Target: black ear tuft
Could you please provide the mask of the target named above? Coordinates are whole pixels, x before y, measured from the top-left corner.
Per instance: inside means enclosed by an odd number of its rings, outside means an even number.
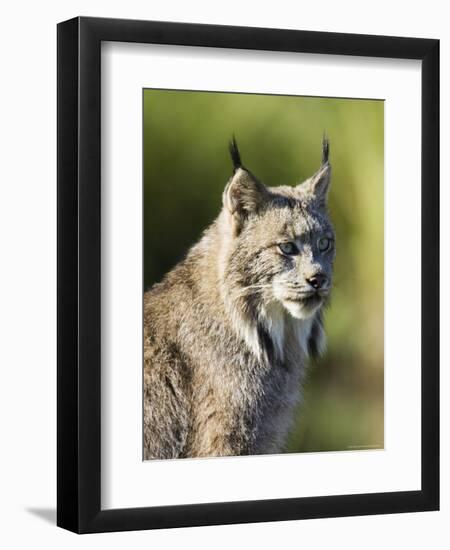
[[[236,140],[234,134],[229,144],[229,149],[230,153],[233,163],[233,171],[236,172],[236,170],[242,166],[241,159]]]
[[[328,138],[326,134],[324,134],[322,142],[322,164],[326,164],[328,162],[329,158],[329,142]]]

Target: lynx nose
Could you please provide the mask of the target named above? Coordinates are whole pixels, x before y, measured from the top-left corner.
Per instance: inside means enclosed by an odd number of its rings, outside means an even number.
[[[313,288],[316,290],[319,290],[326,286],[327,280],[327,276],[321,273],[317,273],[306,279],[307,283]]]

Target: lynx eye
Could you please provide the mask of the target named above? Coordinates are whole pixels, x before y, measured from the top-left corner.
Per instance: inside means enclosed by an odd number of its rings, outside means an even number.
[[[281,243],[277,246],[281,252],[286,255],[295,255],[299,253],[299,250],[296,244],[292,242],[284,242],[286,243]]]
[[[332,245],[332,239],[331,239],[327,237],[322,237],[318,239],[317,245],[320,252],[324,252],[330,249]]]

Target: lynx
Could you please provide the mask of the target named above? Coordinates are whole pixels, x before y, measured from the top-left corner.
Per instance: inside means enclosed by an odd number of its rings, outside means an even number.
[[[334,231],[327,212],[327,198],[331,174],[328,138],[322,141],[322,166],[313,176],[297,186],[267,187],[243,166],[235,138],[229,143],[234,171],[223,192],[223,205],[218,216],[182,261],[144,295],[144,459],[160,459],[278,453],[283,451],[300,396],[308,356],[322,353],[325,343],[322,315],[330,294],[335,247]]]

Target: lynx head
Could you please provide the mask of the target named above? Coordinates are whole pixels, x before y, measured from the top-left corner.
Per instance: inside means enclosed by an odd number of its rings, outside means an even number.
[[[222,219],[228,233],[227,246],[228,252],[223,274],[230,295],[240,301],[247,314],[254,317],[277,307],[298,319],[308,319],[314,316],[327,299],[331,289],[333,263],[335,254],[335,236],[327,211],[327,201],[331,172],[328,140],[324,138],[322,146],[322,164],[318,171],[307,180],[295,186],[267,187],[242,165],[240,156],[235,139],[229,144],[235,172],[224,189]]]

